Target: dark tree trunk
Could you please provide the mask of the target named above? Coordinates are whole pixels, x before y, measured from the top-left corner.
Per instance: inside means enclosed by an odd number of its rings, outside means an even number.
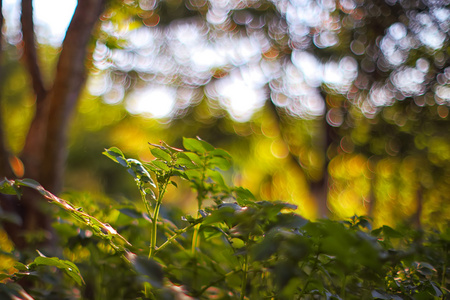
[[[25,168],[25,177],[35,179],[47,189],[54,193],[59,193],[62,188],[66,156],[68,127],[71,116],[74,112],[80,94],[86,80],[86,60],[90,58],[92,51],[89,47],[93,31],[105,7],[107,0],[79,0],[75,12],[64,39],[52,86],[48,90],[45,86],[39,66],[37,55],[32,16],[32,0],[22,0],[22,14],[21,19],[23,35],[24,53],[23,59],[28,71],[36,98],[35,105],[35,114],[30,126],[21,155]],[[12,211],[22,217],[22,225],[4,227],[18,248],[34,247],[24,237],[24,233],[37,232],[44,232],[46,238],[43,244],[47,244],[54,239],[51,235],[51,215],[40,207],[46,203],[40,196],[30,191],[25,191],[21,201],[16,201]],[[6,156],[2,154],[7,148],[0,140],[0,153],[2,157],[0,164],[2,168]],[[2,136],[1,125],[0,127],[0,139]],[[2,174],[7,174],[1,168]]]
[[[325,162],[323,167],[323,171],[321,179],[317,181],[313,181],[309,183],[310,187],[310,193],[314,198],[316,202],[319,217],[324,218],[329,216],[329,211],[327,203],[328,192],[329,188],[329,183],[328,166],[329,160],[327,156],[326,156],[328,148],[329,148],[333,140],[334,130],[326,121],[324,116],[323,123],[324,133],[322,137],[322,141],[320,147],[324,150],[325,154]],[[286,140],[283,135],[283,119],[274,103],[269,99],[267,102],[268,109],[272,111],[277,122],[282,137],[288,145]],[[289,151],[289,156],[292,161],[304,172],[303,168],[302,168],[298,159],[297,155]]]
[[[105,8],[106,0],[80,0],[77,7],[63,43],[63,48],[58,61],[54,84],[48,95],[49,103],[49,115],[44,148],[44,155],[42,161],[40,179],[47,189],[54,193],[58,193],[62,190],[64,168],[66,157],[67,132],[70,119],[75,109],[81,92],[86,80],[86,61],[88,54],[92,54],[92,49],[87,49],[92,38],[92,32],[100,17]]]

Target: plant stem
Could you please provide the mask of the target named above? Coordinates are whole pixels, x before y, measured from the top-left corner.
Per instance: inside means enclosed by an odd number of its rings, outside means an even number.
[[[316,271],[317,266],[318,262],[318,258],[320,253],[318,248],[317,252],[312,269],[311,270],[309,275],[303,288],[301,291],[299,296],[298,299],[302,299],[302,298],[306,291],[306,289],[308,286],[311,280],[313,275]]]
[[[191,251],[194,258],[196,255],[196,251],[199,246],[199,232],[201,225],[201,223],[197,224],[196,225],[193,233],[192,242]],[[201,203],[203,199],[203,195],[202,197],[199,190],[198,201],[198,205],[197,218],[201,217],[199,212],[201,208]]]
[[[144,190],[140,187],[139,189],[141,196],[141,198],[145,206],[148,216],[151,217],[151,206],[146,197],[146,194]]]
[[[197,247],[200,245],[198,245],[199,237],[198,239],[199,231],[201,224],[196,224],[194,229],[192,241],[191,252],[192,250],[192,255],[195,256]]]
[[[155,255],[161,250],[167,246],[174,240],[179,236],[187,231],[193,227],[197,225],[198,224],[192,224],[178,231],[173,235],[166,240],[163,244],[156,249],[154,250],[153,255]]]
[[[200,214],[199,211],[201,210],[203,201],[205,199],[205,195],[206,187],[205,189],[206,172],[208,157],[204,155],[204,159],[202,171],[202,176],[199,185],[197,193],[198,193],[197,197],[198,207],[197,212],[197,216],[198,218]],[[201,224],[197,224],[199,225],[195,226],[192,241],[191,251],[194,258],[196,255],[196,250],[199,246],[199,232]]]
[[[248,268],[248,254],[247,252],[244,256],[243,267],[243,276],[241,286],[241,291],[240,300],[244,300],[245,298],[246,288],[247,284]]]
[[[156,249],[157,233],[157,222],[159,214],[159,212],[162,201],[158,201],[156,204],[154,214],[152,220],[152,224],[151,241],[149,254],[149,258],[153,257],[154,253]]]
[[[160,186],[158,198],[156,202],[156,203],[153,215],[151,218],[152,220],[152,226],[151,237],[149,254],[149,258],[153,257],[156,250],[157,234],[157,223],[159,215],[159,213],[162,202],[163,197],[165,193],[170,176],[167,176],[168,179]]]

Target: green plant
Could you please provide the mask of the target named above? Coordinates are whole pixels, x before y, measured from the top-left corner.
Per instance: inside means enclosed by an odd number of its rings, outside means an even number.
[[[184,150],[172,147],[163,142],[159,145],[149,144],[155,160],[145,163],[125,156],[118,148],[107,149],[103,154],[127,169],[136,182],[145,211],[141,212],[136,202],[117,203],[115,207],[91,206],[89,214],[79,207],[50,193],[37,183],[30,180],[5,180],[1,182],[1,192],[20,196],[22,186],[35,189],[64,212],[59,215],[64,222],[55,222],[55,229],[64,238],[64,247],[67,253],[72,253],[79,268],[66,259],[38,257],[29,264],[16,263],[17,272],[2,274],[0,279],[7,280],[0,287],[14,297],[23,292],[17,284],[19,277],[30,276],[29,271],[43,265],[57,267],[79,284],[83,284],[82,274],[87,279],[82,295],[88,299],[103,299],[111,297],[157,299],[175,299],[177,294],[198,299],[444,299],[449,296],[448,288],[450,231],[425,233],[405,228],[396,229],[386,226],[371,230],[370,218],[356,216],[344,221],[323,220],[309,221],[296,214],[294,205],[277,201],[260,201],[246,188],[229,186],[219,170],[227,170],[231,165],[231,157],[226,151],[216,148],[201,139],[183,139]],[[193,217],[173,208],[164,210],[164,197],[169,185],[178,186],[173,177],[184,179],[196,193],[198,213]],[[76,193],[67,195],[82,204],[93,203],[93,199],[81,200],[85,196]],[[93,214],[100,213],[109,223],[102,222]],[[84,258],[81,251],[88,251]]]

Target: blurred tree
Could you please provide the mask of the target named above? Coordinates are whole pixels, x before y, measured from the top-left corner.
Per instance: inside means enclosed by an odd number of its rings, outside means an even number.
[[[33,17],[33,8],[31,0],[22,0],[21,5],[22,43],[20,45],[23,50],[22,58],[26,66],[35,96],[35,114],[29,128],[21,155],[25,173],[16,175],[35,179],[55,193],[61,192],[64,167],[66,157],[67,131],[69,123],[87,76],[86,61],[92,54],[92,47],[89,47],[93,31],[106,4],[107,0],[87,0],[79,2],[65,37],[58,60],[53,81],[47,86],[44,81],[37,55],[37,46],[35,40]],[[51,218],[39,209],[40,198],[26,194],[20,202],[6,203],[8,199],[2,199],[2,205],[7,206],[22,219],[22,225],[6,224],[6,228],[11,238],[19,248],[27,245],[24,232],[49,230]],[[2,161],[0,175],[10,177],[12,173],[9,165],[4,163],[12,155],[8,154],[8,146],[4,144],[4,137],[1,144]],[[5,134],[2,127],[0,138]],[[16,157],[12,159],[20,163]]]
[[[429,128],[442,128],[438,135],[448,135],[449,75],[448,33],[449,13],[448,4],[437,1],[233,1],[220,2],[196,1],[133,2],[127,7],[142,10],[139,15],[143,20],[143,26],[130,32],[125,29],[135,23],[135,18],[124,19],[122,15],[112,14],[104,30],[108,33],[98,40],[95,64],[109,83],[103,94],[107,100],[129,88],[138,90],[145,86],[170,86],[175,90],[177,101],[170,125],[193,135],[201,132],[203,137],[210,138],[205,131],[212,129],[211,140],[229,138],[236,133],[223,126],[224,108],[236,122],[255,122],[239,109],[247,101],[253,101],[253,110],[262,106],[277,125],[277,134],[265,137],[272,139],[282,138],[289,151],[289,158],[303,170],[317,204],[320,217],[330,215],[329,191],[335,180],[329,176],[329,162],[345,153],[351,156],[360,153],[370,160],[373,170],[377,170],[377,160],[387,157],[398,157],[402,160],[414,156],[428,162],[430,153],[424,137],[422,146],[417,147],[417,136],[432,136]],[[416,215],[420,215],[421,199],[423,184],[419,177],[430,176],[431,168],[418,167],[404,182],[408,189],[414,186],[417,203],[406,202],[417,208]],[[364,213],[375,212],[375,198],[380,195],[375,171],[368,186],[357,193],[361,204],[367,206]],[[178,12],[189,12],[188,20],[166,22],[168,7]],[[311,122],[311,138],[308,142],[298,139],[301,122]],[[133,112],[133,103],[139,101],[130,97],[126,103]],[[269,105],[261,105],[267,99]],[[425,127],[428,133],[420,133]],[[241,89],[234,94],[232,89]],[[111,32],[115,38],[111,42]]]
[[[447,149],[450,69],[448,48],[449,14],[448,4],[437,1],[346,0],[300,1],[220,1],[80,0],[62,45],[52,83],[46,85],[37,57],[32,16],[32,0],[22,0],[22,13],[22,56],[30,76],[35,96],[35,113],[20,156],[25,166],[25,176],[36,179],[53,192],[61,191],[66,153],[66,136],[69,123],[89,70],[88,92],[112,105],[122,103],[133,116],[149,110],[154,116],[165,119],[165,134],[180,144],[180,136],[199,135],[217,146],[238,141],[244,162],[255,168],[248,155],[264,160],[267,153],[276,158],[266,175],[258,174],[261,194],[284,198],[276,184],[284,181],[293,184],[292,177],[298,178],[297,186],[308,186],[319,216],[325,216],[338,207],[333,201],[369,203],[368,207],[353,211],[376,212],[375,198],[403,199],[387,191],[389,176],[383,178],[382,164],[398,157],[397,179],[410,191],[414,185],[418,195],[428,194],[419,186],[429,189],[449,179],[447,175],[437,181],[430,180],[436,168],[443,174],[450,159],[434,149]],[[25,198],[19,211],[24,221],[22,229],[41,228],[48,218],[38,214],[33,202]],[[10,176],[8,145],[0,142],[1,174]],[[357,190],[349,199],[335,199],[327,193],[334,188]],[[416,175],[400,175],[401,168],[410,162],[414,156],[417,168],[409,170]],[[285,197],[304,197],[302,190],[295,194],[285,191]],[[255,145],[264,152],[250,152]],[[165,109],[158,116],[156,107]],[[238,175],[239,180],[253,180]],[[128,119],[124,128],[133,122]],[[422,199],[415,207],[422,207]]]

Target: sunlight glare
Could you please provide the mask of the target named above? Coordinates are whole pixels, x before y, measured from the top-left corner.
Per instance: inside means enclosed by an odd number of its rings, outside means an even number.
[[[240,75],[235,75],[222,80],[218,82],[217,91],[218,96],[224,106],[235,120],[240,122],[244,122],[248,121],[256,110],[264,104],[266,97],[265,91],[251,83],[243,81]]]
[[[149,117],[161,119],[170,117],[175,105],[175,90],[165,87],[152,87],[142,90],[138,90],[131,94],[126,103],[126,107],[129,112],[133,114],[141,114],[146,117]]]

